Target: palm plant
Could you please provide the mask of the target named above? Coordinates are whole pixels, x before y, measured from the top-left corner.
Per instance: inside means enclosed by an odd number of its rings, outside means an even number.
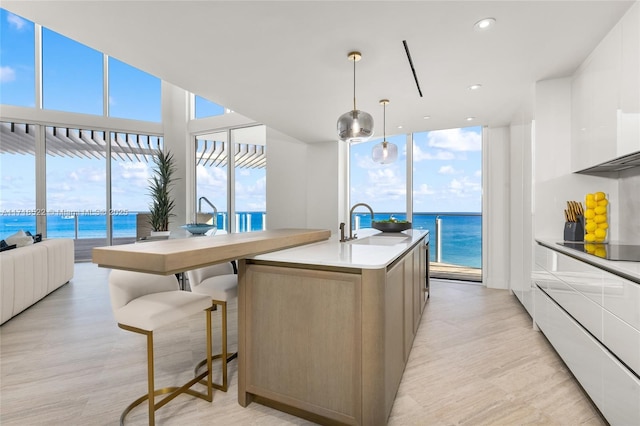
[[[175,201],[170,195],[170,190],[175,180],[176,167],[173,156],[168,150],[166,154],[159,148],[153,159],[155,166],[152,177],[149,180],[149,194],[152,199],[150,206],[150,216],[149,221],[153,231],[168,231],[170,217],[175,216],[172,212],[175,206]]]

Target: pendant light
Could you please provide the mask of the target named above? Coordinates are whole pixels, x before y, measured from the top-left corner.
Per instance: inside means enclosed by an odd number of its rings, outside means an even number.
[[[337,125],[337,131],[340,140],[354,143],[367,141],[373,134],[373,117],[368,113],[363,111],[357,110],[356,106],[355,85],[355,63],[360,60],[362,56],[360,52],[350,52],[348,55],[349,60],[352,60],[354,65],[354,85],[353,110],[345,113],[338,118]]]
[[[388,164],[393,162],[397,160],[398,154],[398,150],[397,145],[386,141],[386,106],[390,101],[387,99],[383,99],[378,102],[383,105],[383,141],[375,145],[372,150],[372,158],[374,162],[382,164]]]

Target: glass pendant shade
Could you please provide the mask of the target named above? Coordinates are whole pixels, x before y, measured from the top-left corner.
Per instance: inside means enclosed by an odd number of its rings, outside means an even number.
[[[340,116],[337,122],[337,132],[340,140],[352,143],[356,143],[363,142],[369,139],[374,133],[373,129],[374,125],[373,117],[368,113],[357,109],[356,104],[356,93],[355,88],[356,84],[355,71],[355,63],[360,60],[362,56],[360,52],[353,51],[348,54],[349,60],[353,61],[354,66],[353,73],[353,110],[345,113]]]
[[[397,160],[398,154],[398,149],[396,145],[385,140],[384,141],[375,145],[372,150],[372,158],[374,162],[381,164],[388,164],[393,162]]]
[[[373,134],[373,118],[369,113],[358,110],[352,110],[341,115],[337,122],[337,130],[340,140],[352,143],[357,143],[367,141]]]

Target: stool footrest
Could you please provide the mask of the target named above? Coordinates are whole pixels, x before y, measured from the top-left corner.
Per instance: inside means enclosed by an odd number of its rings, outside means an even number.
[[[226,382],[223,377],[223,384],[212,382],[212,386],[216,389],[227,392],[228,386]],[[204,359],[197,364],[194,369],[194,374],[197,375],[199,370],[207,363],[207,359]],[[229,362],[237,358],[237,352],[232,353],[227,354],[226,362]],[[217,354],[212,356],[212,360],[219,359],[223,359],[223,354]],[[201,384],[206,385],[206,382],[200,381]],[[206,374],[206,372],[200,374]]]

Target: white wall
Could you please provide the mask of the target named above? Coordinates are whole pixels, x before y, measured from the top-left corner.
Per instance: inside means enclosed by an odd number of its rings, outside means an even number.
[[[338,233],[340,209],[339,198],[341,181],[340,176],[339,145],[337,141],[329,141],[329,142],[309,144],[307,148],[307,156],[305,169],[307,180],[306,196],[307,200],[307,224],[308,228],[326,229],[331,230],[333,234]]]
[[[307,183],[312,165],[308,163],[308,154],[309,146],[298,141],[273,129],[267,128],[267,157],[266,184],[267,229],[288,228],[307,228]]]
[[[505,289],[509,288],[508,282],[510,258],[510,240],[509,217],[510,213],[509,198],[510,189],[509,180],[510,169],[509,128],[485,128],[483,139],[483,186],[484,190],[483,203],[483,283],[486,287]]]
[[[180,233],[184,232],[180,227],[187,222],[187,185],[192,181],[187,179],[187,159],[192,162],[189,153],[190,139],[187,127],[188,119],[188,93],[182,89],[162,81],[162,117],[164,136],[164,145],[165,151],[170,150],[178,166],[176,176],[178,180],[171,191],[175,201],[174,217],[171,218],[169,227],[170,231]]]

